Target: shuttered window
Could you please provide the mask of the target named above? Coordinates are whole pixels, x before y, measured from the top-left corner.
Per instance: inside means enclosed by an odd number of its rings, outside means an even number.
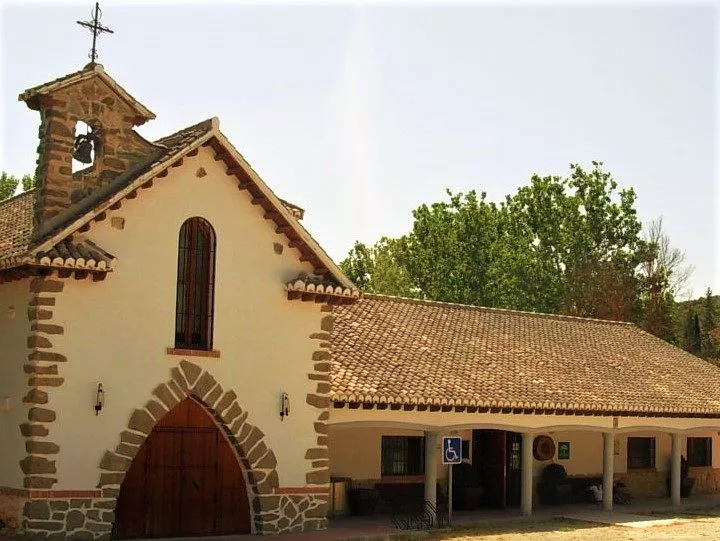
[[[689,437],[687,440],[687,449],[688,465],[693,467],[712,466],[712,438],[706,437]]]
[[[179,232],[176,309],[175,348],[207,350],[212,349],[213,333],[214,291],[216,238],[212,227],[204,218],[194,217],[184,222]]]
[[[424,437],[394,436],[382,436],[381,465],[381,473],[383,476],[394,475],[420,475],[424,473]]]
[[[655,438],[629,437],[627,441],[628,442],[627,457],[627,469],[646,469],[655,467]]]

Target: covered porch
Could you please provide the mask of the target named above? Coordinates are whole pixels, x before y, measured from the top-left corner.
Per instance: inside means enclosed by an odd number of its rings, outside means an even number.
[[[414,498],[429,502],[434,509],[445,509],[452,497],[455,520],[463,522],[477,516],[486,519],[496,516],[558,516],[566,507],[611,510],[618,505],[618,486],[629,504],[620,506],[620,512],[646,507],[680,509],[689,503],[715,506],[720,494],[720,419],[637,416],[563,415],[524,413],[480,413],[474,412],[401,410],[338,406],[333,409],[330,420],[329,441],[331,478],[348,480],[349,488],[376,489],[380,500],[396,493],[403,499]],[[452,486],[448,480],[448,467],[442,465],[441,450],[442,436],[459,435],[463,440],[463,464],[455,466]],[[390,516],[404,512],[382,500],[376,511]],[[549,465],[568,477],[557,479],[555,486],[545,477]],[[539,440],[550,441],[550,455],[538,456]],[[692,500],[686,499],[688,478],[692,479]],[[586,490],[592,484],[601,500],[593,503],[593,493]]]

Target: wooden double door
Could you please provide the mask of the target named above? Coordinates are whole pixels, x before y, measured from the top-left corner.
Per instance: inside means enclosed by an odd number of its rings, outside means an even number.
[[[496,430],[473,430],[473,446],[472,468],[475,482],[484,489],[484,505],[491,507],[516,507],[520,505],[521,476],[521,449],[522,439],[519,433]]]
[[[192,399],[188,398],[175,407],[155,427],[138,452],[122,484],[116,510],[115,535],[120,538],[189,535],[213,535],[237,533],[250,533],[250,511],[246,487],[241,469],[235,454],[225,436],[202,406]]]

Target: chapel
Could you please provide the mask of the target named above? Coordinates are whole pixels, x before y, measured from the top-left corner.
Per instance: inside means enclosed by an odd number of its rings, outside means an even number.
[[[449,506],[470,511],[507,507],[529,516],[536,506],[580,501],[587,486],[602,486],[603,507],[613,510],[613,489],[619,481],[635,498],[666,497],[676,506],[688,494],[720,492],[720,369],[639,329],[633,324],[365,294],[350,281],[303,226],[304,208],[277,196],[222,131],[216,116],[150,142],[141,127],[156,116],[94,60],[82,69],[20,92],[19,101],[38,114],[37,187],[0,202],[0,475],[0,525],[9,532],[52,541],[235,534],[269,535],[326,529],[329,520],[358,509],[357,494],[374,495],[367,511],[391,516],[420,509],[439,519]],[[563,471],[563,490],[546,482],[550,471]],[[446,448],[449,436],[462,445]]]

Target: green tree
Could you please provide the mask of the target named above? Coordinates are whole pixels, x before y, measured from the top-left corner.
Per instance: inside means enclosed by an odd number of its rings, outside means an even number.
[[[701,340],[701,352],[702,356],[708,359],[715,359],[718,355],[718,323],[717,306],[715,298],[713,297],[711,288],[707,288],[705,297],[703,299],[701,310],[700,332]]]
[[[467,194],[453,194],[449,192],[450,201],[421,206],[413,212],[414,222],[412,231],[397,241],[397,260],[407,273],[410,280],[424,297],[442,301],[497,306],[502,289],[498,283],[499,276],[494,272],[498,239],[502,232],[499,226],[498,209],[495,203],[486,203],[484,192],[478,196],[474,191]]]
[[[22,177],[21,182],[22,188],[24,192],[36,187],[36,180],[35,176],[27,174]]]
[[[398,261],[398,254],[401,240],[382,237],[374,246],[369,247],[360,242],[356,242],[348,257],[340,263],[341,269],[356,285],[365,291],[370,293],[389,294],[408,297],[416,297],[419,293],[418,289],[414,287],[405,269]]]
[[[25,175],[20,179],[3,171],[0,175],[0,201],[4,200],[14,195],[17,189],[18,185],[21,185],[23,191],[27,191],[35,187],[36,183],[34,176],[29,175]]]
[[[532,255],[530,280],[538,284],[544,298],[538,299],[535,310],[589,317],[627,320],[633,316],[638,285],[635,274],[641,244],[639,235],[641,228],[634,206],[636,197],[632,189],[618,191],[617,183],[608,172],[603,170],[601,162],[592,162],[592,169],[587,171],[577,164],[571,164],[569,178],[533,176],[529,185],[520,188],[516,194],[505,199],[510,221],[525,229],[519,248]]]
[[[701,355],[701,334],[699,317],[694,309],[688,309],[685,315],[684,326],[684,334],[683,345],[685,350],[696,355]]]
[[[664,232],[662,218],[650,222],[645,233],[646,256],[642,260],[639,271],[643,286],[641,297],[643,308],[643,316],[642,325],[647,331],[672,343],[678,343],[678,313],[676,298],[686,293],[686,284],[693,270],[692,266],[685,263],[685,253],[671,246],[669,236]],[[684,335],[689,331],[690,322],[686,321]]]
[[[638,301],[643,284],[637,271],[638,265],[646,256],[646,244],[640,236],[641,226],[635,210],[635,194],[632,189],[622,190],[598,161],[588,170],[573,164],[568,177],[534,175],[529,183],[498,204],[487,201],[485,193],[448,193],[449,200],[421,206],[414,211],[412,232],[398,239],[382,239],[386,248],[357,245],[342,266],[359,286],[379,287],[379,254],[387,254],[388,262],[381,272],[385,275],[401,276],[403,281],[383,279],[383,292],[401,295],[399,283],[419,296],[443,301],[620,320],[636,319],[641,307]]]
[[[15,192],[19,182],[17,178],[3,171],[0,175],[0,201],[4,200],[12,196]]]

